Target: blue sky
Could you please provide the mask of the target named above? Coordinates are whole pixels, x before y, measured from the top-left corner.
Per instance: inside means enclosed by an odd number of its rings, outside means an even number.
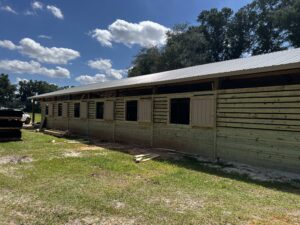
[[[126,77],[126,71],[130,66],[133,58],[141,47],[147,47],[155,44],[163,45],[165,40],[165,32],[175,24],[186,22],[194,25],[200,11],[205,9],[229,7],[235,10],[250,2],[250,0],[213,0],[209,1],[195,0],[98,0],[81,1],[79,0],[49,1],[6,0],[0,0],[0,72],[8,73],[12,81],[16,82],[17,78],[43,80],[62,86],[86,84],[93,82],[100,82]]]

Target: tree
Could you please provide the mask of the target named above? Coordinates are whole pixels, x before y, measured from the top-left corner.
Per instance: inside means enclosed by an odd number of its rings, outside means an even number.
[[[32,105],[30,100],[28,100],[28,97],[33,96],[36,94],[42,94],[58,90],[58,86],[54,84],[50,84],[44,81],[31,80],[27,81],[28,80],[21,80],[23,81],[19,81],[19,89],[18,87],[20,101],[21,101],[25,108],[24,110],[27,111],[31,111],[32,109]],[[40,111],[40,108],[38,104],[37,109],[37,111]]]
[[[192,66],[210,62],[211,60],[208,53],[208,43],[204,36],[204,35],[198,27],[190,26],[192,27],[187,27],[187,25],[177,25],[173,30],[173,31],[168,33],[167,43],[166,44],[162,51],[162,68],[165,70],[170,70]]]
[[[244,11],[248,12],[248,19],[251,25],[250,33],[251,37],[251,53],[254,55],[273,52],[281,50],[287,47],[283,45],[286,41],[284,36],[284,32],[277,26],[274,20],[274,14],[278,9],[280,0],[254,0],[254,1],[241,9],[240,11]]]
[[[243,8],[245,9],[237,11],[231,20],[229,25],[228,26],[227,36],[228,42],[227,53],[228,59],[233,59],[241,57],[244,53],[249,52],[249,51],[251,44],[251,34],[250,30],[252,26],[251,22],[248,18],[252,16],[247,7]]]
[[[253,55],[268,53],[285,49],[291,45],[296,46],[300,46],[300,0],[254,0],[253,2],[243,7],[235,13],[229,8],[205,10],[200,13],[197,20],[200,25],[189,26],[186,24],[181,24],[174,27],[167,35],[167,40],[166,45],[160,48],[154,47],[150,49],[142,49],[132,62],[132,67],[129,71],[129,76],[136,76],[168,70],[177,69],[191,66],[243,57],[245,53]]]
[[[13,105],[15,96],[16,88],[16,86],[11,84],[11,83],[7,74],[1,74],[0,77],[0,106],[3,107],[10,107]]]
[[[232,58],[230,54],[230,47],[231,49],[230,42],[231,44],[230,37],[230,26],[233,16],[233,11],[229,8],[224,8],[219,11],[215,8],[210,10],[206,10],[202,11],[198,17],[198,21],[200,24],[199,28],[204,35],[205,38],[209,44],[209,49],[211,60],[209,60],[213,62],[226,60]]]
[[[133,65],[134,65],[128,72],[128,77],[132,77],[142,75],[158,72],[162,71],[161,62],[162,62],[160,49],[156,47],[151,47],[153,48],[143,48],[138,54],[133,61]]]
[[[300,0],[282,0],[282,1],[278,8],[276,12],[274,13],[273,18],[275,22],[280,28],[282,30],[284,30],[286,37],[287,35],[287,40],[295,47],[300,47]]]

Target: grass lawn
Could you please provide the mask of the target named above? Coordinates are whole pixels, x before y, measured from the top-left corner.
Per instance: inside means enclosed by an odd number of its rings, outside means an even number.
[[[20,142],[0,143],[0,224],[119,224],[244,224],[300,224],[300,189],[287,184],[258,183],[237,175],[227,175],[215,169],[203,167],[200,163],[189,159],[179,161],[155,160],[137,164],[133,160],[132,155],[101,147],[90,147],[82,143],[68,143],[65,139],[61,139],[39,133],[23,131],[24,140]]]
[[[41,122],[41,114],[39,113],[35,113],[35,123],[40,122]],[[31,117],[32,119],[32,113],[29,113]]]

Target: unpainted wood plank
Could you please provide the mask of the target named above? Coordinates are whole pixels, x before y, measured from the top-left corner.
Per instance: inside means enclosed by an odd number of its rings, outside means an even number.
[[[300,120],[300,114],[276,114],[264,113],[266,114],[258,113],[219,113],[218,112],[217,117],[222,118],[252,118],[269,119],[279,119],[296,120]]]
[[[218,118],[217,121],[220,122],[238,123],[245,123],[250,124],[248,123],[259,124],[266,124],[281,125],[285,125],[300,126],[300,120],[285,120],[275,119],[277,120],[269,119],[265,119],[241,118]]]
[[[221,94],[217,97],[220,99],[227,99],[244,98],[252,98],[269,97],[275,97],[292,96],[300,96],[300,91],[296,91],[297,90],[293,91],[284,91],[266,92],[248,93],[244,93],[226,94]]]
[[[218,151],[219,157],[224,160],[231,161],[235,161],[240,163],[244,163],[257,166],[268,167],[274,169],[281,169],[293,172],[299,173],[300,171],[299,166],[299,162],[296,160],[287,160],[283,158],[275,157],[271,157],[267,154],[254,152],[250,151],[241,151],[241,149],[237,149],[232,147],[222,146],[223,147],[219,147]]]
[[[300,103],[235,103],[233,104],[218,104],[218,108],[300,108]]]
[[[277,130],[294,131],[300,131],[300,127],[299,126],[281,125],[277,125],[257,124],[253,124],[247,123],[249,124],[243,123],[236,123],[222,122],[218,122],[217,125],[219,127],[228,127],[245,128],[260,129],[273,130]]]
[[[219,137],[219,144],[223,147],[233,148],[240,149],[240,151],[244,151],[248,152],[251,151],[257,153],[263,153],[273,157],[285,158],[295,160],[300,156],[299,148],[298,145],[294,144],[280,142],[274,143],[267,141],[260,140],[260,141],[246,139],[240,138],[229,138]]]
[[[300,85],[298,84],[294,84],[296,85],[283,85],[277,86],[259,87],[242,88],[236,89],[230,89],[218,90],[219,95],[220,94],[231,93],[245,93],[262,92],[278,91],[295,90],[300,90]]]
[[[217,129],[217,133],[218,137],[224,137],[228,138],[233,137],[243,138],[255,140],[265,140],[273,142],[277,142],[296,143],[298,146],[300,143],[300,132],[283,131],[254,129],[240,128],[220,127]]]
[[[218,108],[218,113],[262,113],[281,114],[296,114],[300,113],[300,109],[298,108]]]
[[[243,98],[225,99],[220,99],[219,98],[218,103],[285,103],[296,102],[300,102],[300,96],[296,96],[298,97],[273,97],[255,98]]]

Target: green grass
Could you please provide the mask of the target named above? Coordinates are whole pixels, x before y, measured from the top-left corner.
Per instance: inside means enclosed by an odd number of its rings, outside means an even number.
[[[41,122],[41,113],[35,113],[35,123],[40,122]],[[29,113],[31,117],[32,119],[32,113]]]
[[[200,163],[188,159],[181,161],[150,161],[138,164],[134,163],[132,156],[121,152],[102,148],[91,150],[82,150],[86,145],[82,143],[74,144],[66,143],[65,139],[61,139],[39,133],[23,131],[24,140],[20,142],[0,143],[0,217],[1,224],[279,224],[300,224],[300,189],[286,184],[258,183],[243,177],[224,174],[220,171],[203,167]],[[32,162],[1,164],[1,160],[5,156],[27,156],[33,158]],[[66,153],[72,154],[80,157],[66,157]]]

